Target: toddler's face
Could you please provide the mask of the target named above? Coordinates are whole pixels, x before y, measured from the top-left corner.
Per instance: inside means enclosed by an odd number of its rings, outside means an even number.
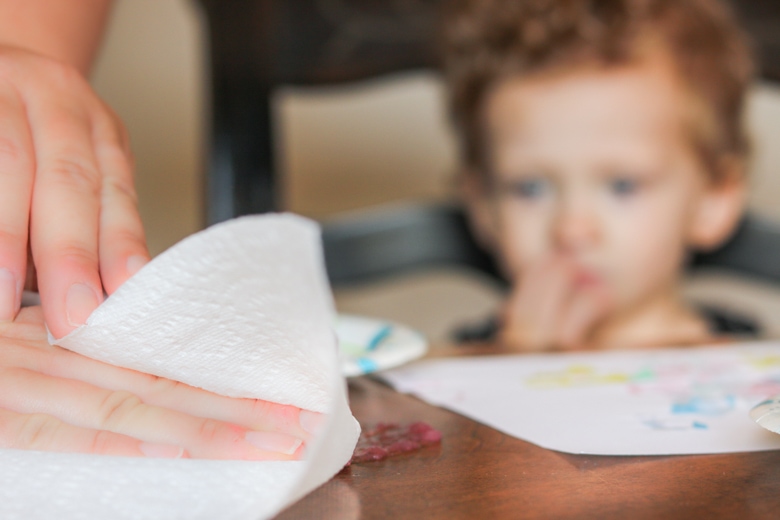
[[[684,119],[686,96],[667,69],[647,64],[608,70],[588,70],[507,81],[497,86],[487,100],[485,116],[492,164],[487,199],[491,203],[493,236],[504,266],[516,281],[531,267],[564,256],[575,269],[575,284],[583,286],[600,285],[618,307],[630,306],[654,291],[674,285],[689,245],[692,223],[703,197],[711,185],[695,154]]]

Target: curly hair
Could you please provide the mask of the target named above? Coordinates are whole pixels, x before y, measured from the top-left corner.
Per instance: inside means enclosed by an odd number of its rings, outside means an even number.
[[[676,72],[693,95],[701,101],[707,121],[700,121],[694,131],[694,142],[712,175],[717,179],[719,158],[729,154],[744,160],[750,150],[742,119],[747,89],[753,77],[754,64],[751,44],[729,9],[719,0],[450,0],[444,28],[444,68],[450,91],[451,110],[461,141],[466,166],[478,170],[486,169],[486,159],[482,134],[481,113],[488,91],[503,79],[556,69],[587,66],[616,67],[640,62],[648,48],[662,48],[671,60]]]

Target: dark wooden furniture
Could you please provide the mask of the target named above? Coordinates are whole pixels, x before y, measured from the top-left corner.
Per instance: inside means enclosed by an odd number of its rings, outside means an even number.
[[[432,67],[436,64],[435,37],[436,14],[440,0],[200,0],[207,21],[211,87],[211,142],[206,184],[207,220],[209,224],[239,215],[277,210],[271,99],[274,89],[282,85],[314,85],[351,82],[397,71]]]
[[[449,411],[431,406],[367,378],[359,378],[350,382],[350,399],[354,414],[364,426],[381,421],[411,422],[424,420],[444,433],[441,445],[378,462],[354,464],[280,515],[283,520],[321,518],[360,519],[395,518],[455,519],[578,518],[610,519],[777,518],[780,510],[780,451],[738,454],[661,457],[614,457],[570,455],[547,450],[509,436]]]
[[[776,0],[730,0],[741,19],[745,27],[753,39],[760,64],[760,74],[763,78],[774,81],[780,81],[780,3]]]

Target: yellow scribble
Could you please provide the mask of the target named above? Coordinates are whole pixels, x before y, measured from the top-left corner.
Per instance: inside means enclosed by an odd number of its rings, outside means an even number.
[[[566,388],[575,387],[620,384],[626,383],[630,380],[630,376],[622,373],[614,373],[600,374],[591,367],[584,365],[572,365],[562,371],[552,372],[544,372],[533,375],[526,379],[526,384],[531,387],[540,388]]]
[[[747,360],[754,367],[760,369],[767,369],[775,367],[780,366],[780,355],[770,355],[762,357],[758,357]]]

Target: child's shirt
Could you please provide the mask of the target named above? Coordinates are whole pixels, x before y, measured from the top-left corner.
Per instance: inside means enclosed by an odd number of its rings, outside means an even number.
[[[761,325],[751,318],[735,312],[704,305],[698,305],[698,311],[707,324],[709,330],[714,336],[744,339],[758,339],[761,335]],[[495,341],[500,327],[498,319],[494,317],[482,323],[474,325],[466,325],[455,330],[452,336],[455,343],[484,342]]]

